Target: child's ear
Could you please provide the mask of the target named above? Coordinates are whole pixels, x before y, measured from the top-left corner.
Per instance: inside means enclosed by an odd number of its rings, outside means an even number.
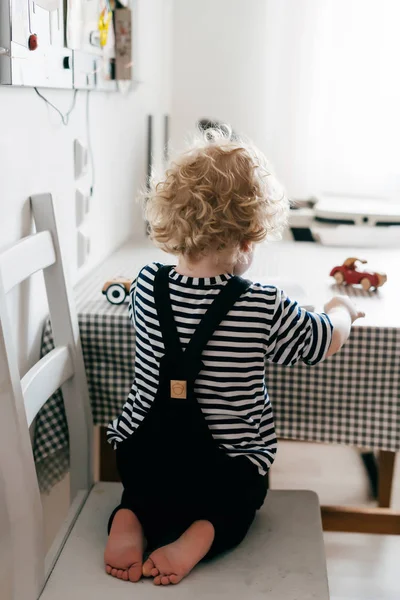
[[[240,245],[240,249],[242,252],[247,254],[248,253],[252,251],[253,247],[253,246],[252,242],[247,241],[243,241]]]

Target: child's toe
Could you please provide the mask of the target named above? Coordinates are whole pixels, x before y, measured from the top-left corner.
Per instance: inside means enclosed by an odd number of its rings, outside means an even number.
[[[154,576],[152,573],[155,568],[155,566],[151,558],[148,558],[144,563],[142,568],[142,572],[145,577],[150,577]],[[158,569],[156,574],[157,576],[158,574]]]
[[[161,577],[159,574],[158,576],[154,578],[153,583],[158,586],[161,585]]]
[[[170,583],[175,584],[176,584],[180,582],[182,578],[175,574],[171,574],[169,577]]]
[[[133,582],[137,582],[141,579],[142,575],[142,565],[140,564],[135,564],[130,567],[128,571],[128,575],[129,581]]]
[[[162,576],[161,579],[161,583],[163,586],[168,585],[169,585],[170,581],[168,576]]]

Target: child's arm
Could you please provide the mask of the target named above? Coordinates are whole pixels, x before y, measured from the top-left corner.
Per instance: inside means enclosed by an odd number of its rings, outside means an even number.
[[[324,311],[329,317],[333,327],[332,340],[328,351],[326,357],[331,356],[338,352],[347,340],[350,334],[352,324],[359,318],[363,318],[365,313],[357,310],[356,308],[349,298],[342,296],[335,296],[324,306]]]
[[[289,299],[283,291],[275,288],[276,293],[271,324],[267,330],[266,351],[266,357],[269,362],[284,365],[293,365],[300,360],[309,365],[315,365],[339,351],[342,346],[348,339],[352,323],[357,319],[363,317],[364,313],[358,311],[349,298],[340,296],[332,298],[324,307],[324,313],[315,313],[307,311],[296,302]],[[268,310],[271,314],[271,287],[266,286],[265,290]]]

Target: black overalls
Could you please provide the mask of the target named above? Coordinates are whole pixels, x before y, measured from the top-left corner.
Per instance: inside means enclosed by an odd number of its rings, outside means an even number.
[[[118,469],[124,488],[121,504],[111,515],[109,529],[117,509],[128,508],[135,513],[142,525],[150,550],[174,541],[196,520],[209,520],[215,528],[215,538],[207,558],[233,547],[242,541],[266,496],[266,481],[247,457],[230,457],[219,448],[210,431],[194,393],[195,381],[202,367],[201,354],[215,330],[237,300],[248,289],[249,283],[238,277],[232,277],[217,296],[204,316],[184,352],[181,346],[173,315],[168,288],[170,267],[164,266],[157,272],[154,283],[154,297],[166,353],[160,361],[159,387],[155,398],[141,425],[128,439],[118,444],[116,453]]]

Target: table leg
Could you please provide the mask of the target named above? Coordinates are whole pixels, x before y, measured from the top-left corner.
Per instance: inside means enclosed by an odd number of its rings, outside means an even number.
[[[378,475],[378,507],[389,508],[391,504],[391,499],[396,453],[388,451],[379,451],[378,466],[379,464]]]
[[[111,445],[107,441],[106,435],[107,427],[100,427],[100,439],[99,450],[100,456],[99,475],[100,481],[104,481],[113,482],[120,481],[118,474],[116,465],[115,452]]]

